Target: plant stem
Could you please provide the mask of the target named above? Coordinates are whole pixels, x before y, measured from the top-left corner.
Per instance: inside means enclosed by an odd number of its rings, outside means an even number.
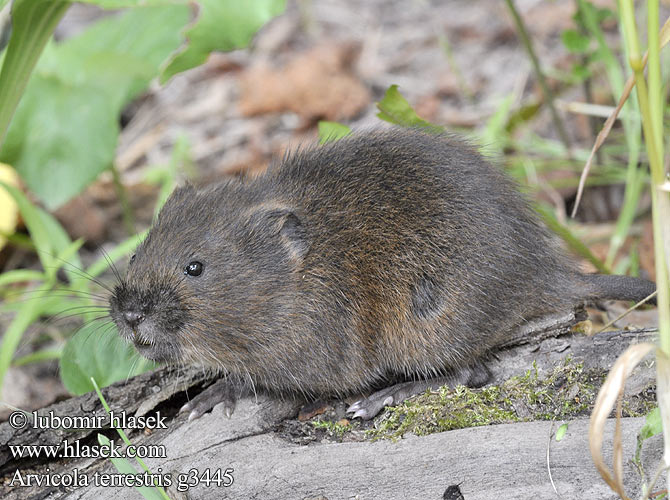
[[[564,145],[570,156],[572,156],[571,151],[571,143],[562,120],[554,105],[554,95],[547,83],[534,50],[528,33],[522,19],[517,10],[513,0],[505,0],[513,17],[518,32],[524,46],[529,56],[537,78],[541,87],[552,117],[553,122]]]

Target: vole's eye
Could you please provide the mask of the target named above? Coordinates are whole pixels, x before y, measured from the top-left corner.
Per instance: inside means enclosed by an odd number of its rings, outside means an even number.
[[[200,276],[203,270],[203,264],[197,261],[193,261],[188,264],[184,269],[184,274],[191,276]]]
[[[135,259],[136,255],[137,254],[133,254],[130,259],[129,262],[129,264],[132,264]]]

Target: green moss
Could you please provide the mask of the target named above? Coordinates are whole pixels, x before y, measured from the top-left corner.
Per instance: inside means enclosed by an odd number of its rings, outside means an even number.
[[[357,421],[339,420],[335,414],[325,414],[312,421],[303,423],[303,435],[313,435],[315,430],[319,436],[341,441],[387,438],[396,439],[409,432],[419,435],[477,426],[535,420],[566,420],[589,417],[599,389],[606,376],[605,372],[584,369],[583,364],[574,362],[571,357],[567,357],[550,372],[539,374],[536,364],[521,376],[515,376],[500,384],[477,389],[460,386],[452,389],[445,387],[416,396],[395,407],[386,408],[374,421]],[[639,416],[647,414],[655,405],[655,392],[653,388],[638,395],[623,398],[623,416]]]
[[[408,432],[421,435],[462,428],[502,423],[537,420],[564,420],[588,415],[605,375],[585,371],[582,363],[575,363],[568,357],[547,376],[540,378],[536,365],[522,376],[515,376],[501,384],[478,389],[472,389],[461,386],[451,389],[443,387],[438,391],[430,391],[410,399],[398,406],[386,409],[384,413],[377,421],[376,429],[369,431],[368,436],[374,438],[385,437],[395,439]]]
[[[352,426],[347,421],[347,425],[340,422],[334,422],[326,420],[315,420],[310,422],[315,429],[320,429],[324,430],[333,436],[341,439],[344,434],[352,430]]]

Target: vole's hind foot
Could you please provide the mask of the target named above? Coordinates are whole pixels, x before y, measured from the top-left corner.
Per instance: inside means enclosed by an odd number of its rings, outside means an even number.
[[[217,380],[187,403],[180,409],[179,413],[189,412],[188,421],[197,419],[220,403],[224,404],[224,413],[229,419],[232,415],[236,407],[237,396],[234,384],[230,380],[222,379]]]
[[[458,385],[466,385],[470,387],[480,387],[487,383],[491,376],[490,372],[483,363],[478,362],[470,367],[465,368],[446,376],[396,384],[378,391],[365,398],[354,403],[347,409],[347,413],[353,413],[352,418],[360,418],[366,421],[376,416],[385,406],[395,406],[410,397],[428,390],[435,390],[442,386],[447,385],[454,387]]]

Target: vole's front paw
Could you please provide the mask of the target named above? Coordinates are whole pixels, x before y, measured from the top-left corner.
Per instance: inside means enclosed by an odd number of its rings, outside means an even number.
[[[234,412],[237,399],[235,388],[233,384],[228,380],[224,379],[219,379],[184,405],[178,413],[189,412],[188,421],[191,421],[200,417],[205,413],[214,408],[218,404],[223,402],[225,415],[230,418]]]

